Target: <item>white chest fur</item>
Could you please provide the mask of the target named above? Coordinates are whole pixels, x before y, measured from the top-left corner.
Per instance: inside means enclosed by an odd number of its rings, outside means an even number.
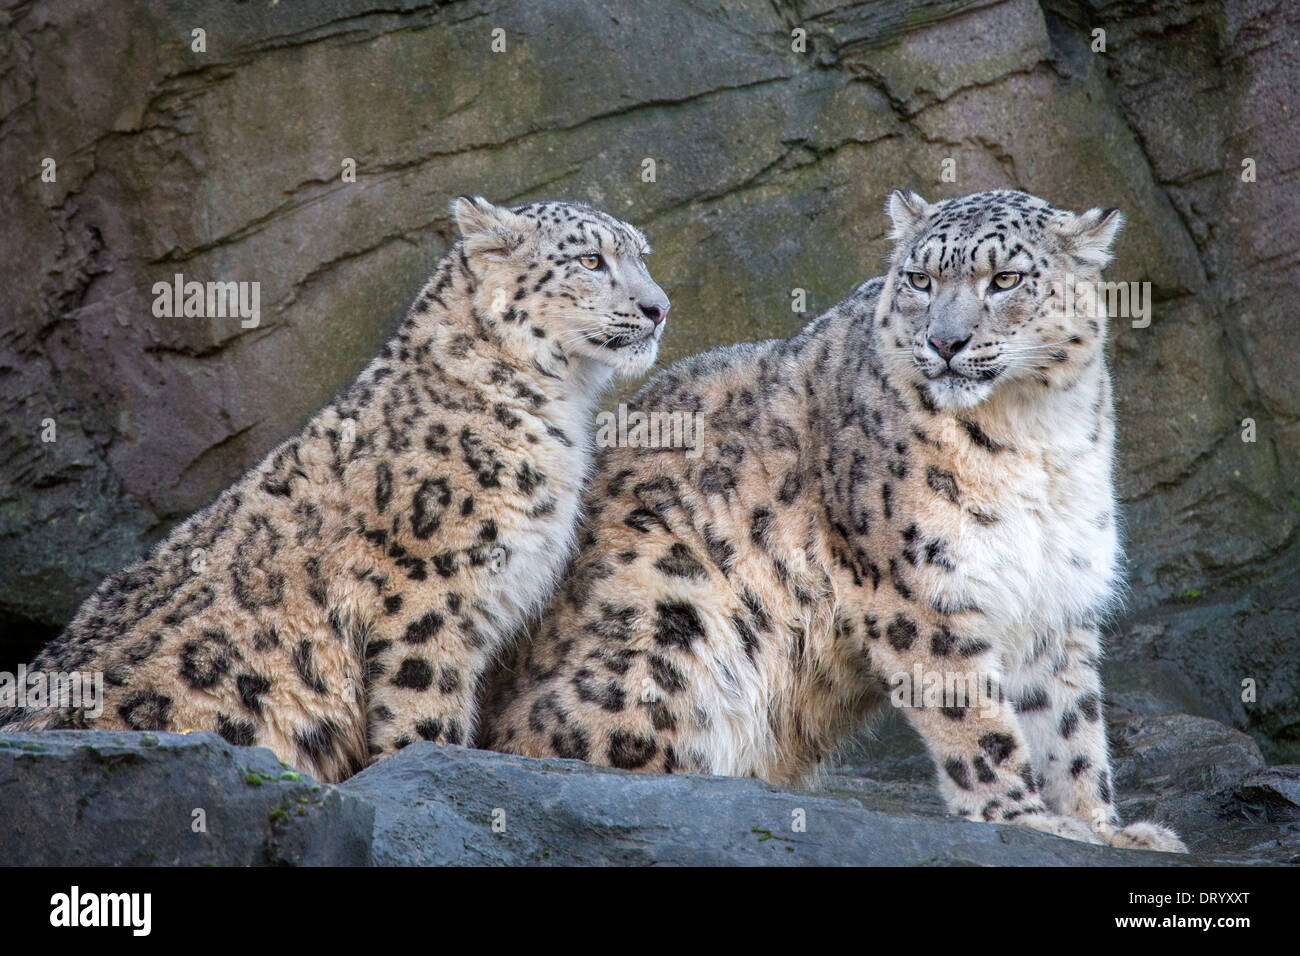
[[[532,509],[500,523],[506,530],[499,543],[510,550],[506,572],[495,575],[484,597],[503,636],[522,627],[539,612],[550,597],[573,550],[584,484],[589,474],[593,459],[590,422],[593,407],[606,379],[590,382],[582,378],[574,386],[575,395],[552,401],[543,414],[567,442],[551,437],[537,447],[534,465],[546,477],[544,494],[536,499]]]
[[[980,610],[978,629],[1010,661],[1028,654],[1037,636],[1050,638],[1077,624],[1097,621],[1115,594],[1119,557],[1112,478],[1113,429],[1108,408],[1097,397],[1108,394],[1099,378],[1095,388],[1077,388],[1047,405],[1006,409],[999,433],[1009,437],[1009,447],[996,453],[972,446],[957,458],[955,473],[961,496],[961,513],[954,522],[951,511],[936,523],[945,534],[952,570],[929,570],[923,577],[930,598],[948,607],[974,606]]]
[[[502,543],[510,549],[509,571],[501,575],[492,593],[498,611],[508,628],[519,627],[540,610],[543,603],[549,598],[573,548],[580,501],[581,479],[589,467],[590,456],[574,448],[563,464],[557,463],[548,475],[548,496],[544,501],[551,509],[547,514],[519,523]]]

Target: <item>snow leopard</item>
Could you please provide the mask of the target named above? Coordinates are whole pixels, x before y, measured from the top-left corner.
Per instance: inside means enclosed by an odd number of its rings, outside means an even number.
[[[657,355],[670,303],[642,261],[651,248],[637,228],[579,202],[534,202],[511,209],[463,195],[450,208],[460,234],[375,360],[298,434],[281,444],[208,506],[185,521],[140,560],[105,580],[31,666],[39,672],[101,672],[106,689],[102,715],[64,705],[0,713],[5,729],[112,728],[157,731],[213,730],[235,745],[261,745],[320,780],[338,781],[415,740],[465,744],[475,734],[477,686],[489,662],[545,604],[568,557],[592,454],[589,419],[613,376],[644,375]]]
[[[791,338],[721,347],[675,364],[652,379],[629,403],[643,414],[686,412],[701,419],[702,447],[614,447],[600,452],[572,571],[538,625],[493,682],[481,742],[512,754],[574,758],[632,771],[750,776],[786,786],[809,782],[844,737],[885,706],[896,707],[924,740],[948,811],[969,820],[1020,825],[1088,842],[1169,851],[1186,850],[1172,830],[1151,821],[1122,825],[1116,811],[1099,673],[1101,626],[1119,594],[1122,567],[1113,476],[1115,421],[1105,356],[1106,316],[1083,292],[1099,278],[1124,217],[1114,208],[1072,213],[1019,191],[996,190],[930,203],[915,193],[895,192],[887,203],[893,249],[888,268]]]

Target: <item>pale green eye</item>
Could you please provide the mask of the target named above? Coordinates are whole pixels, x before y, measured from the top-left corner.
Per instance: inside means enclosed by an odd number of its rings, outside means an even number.
[[[910,285],[919,291],[927,291],[930,289],[931,281],[930,277],[926,274],[922,272],[908,272],[907,277]]]
[[[1007,291],[1016,287],[1022,280],[1022,274],[1016,272],[1004,271],[994,275],[992,282],[992,287],[998,291]]]

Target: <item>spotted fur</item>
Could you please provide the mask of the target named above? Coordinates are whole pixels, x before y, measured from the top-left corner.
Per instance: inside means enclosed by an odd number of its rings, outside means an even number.
[[[637,229],[584,205],[545,201],[510,210],[464,196],[452,206],[463,237],[442,260],[390,342],[349,388],[205,509],[182,524],[145,558],[106,580],[32,666],[47,671],[103,671],[106,684],[105,712],[92,726],[152,730],[212,729],[234,743],[267,745],[289,763],[333,782],[415,739],[466,744],[476,731],[475,693],[488,661],[547,600],[570,550],[582,484],[590,466],[590,412],[614,373],[642,374],[655,358],[669,302],[641,263],[649,247]],[[8,730],[87,726],[84,713],[67,709],[8,714]]]
[[[577,758],[631,770],[756,776],[782,785],[804,782],[842,737],[901,689],[934,675],[956,677],[935,697],[904,695],[905,715],[927,743],[948,808],[968,819],[1025,825],[1086,841],[1182,850],[1173,832],[1150,823],[1119,828],[1102,713],[1099,623],[1116,594],[1119,564],[1112,471],[1114,435],[1110,382],[1104,361],[1105,318],[1062,309],[1063,290],[1076,279],[1097,279],[1122,218],[1115,211],[1071,214],[1022,193],[997,191],[936,203],[896,193],[890,205],[896,243],[888,275],[868,282],[793,338],[722,348],[674,365],[644,387],[632,403],[644,412],[699,411],[705,423],[703,453],[622,448],[601,452],[573,572],[534,633],[500,675],[485,722],[485,742],[501,751]],[[1019,273],[1015,287],[991,292],[995,275]],[[984,696],[959,699],[958,687]]]

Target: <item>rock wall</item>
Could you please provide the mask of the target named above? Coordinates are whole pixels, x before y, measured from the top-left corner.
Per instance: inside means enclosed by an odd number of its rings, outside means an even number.
[[[64,623],[87,592],[295,430],[369,359],[450,240],[447,199],[465,191],[508,202],[548,197],[585,199],[641,224],[657,247],[652,269],[675,301],[665,361],[724,342],[787,334],[880,269],[886,251],[883,200],[893,186],[910,186],[931,199],[994,187],[1019,187],[1070,207],[1119,205],[1130,219],[1109,278],[1151,284],[1150,324],[1112,323],[1132,596],[1114,651],[1140,707],[1166,710],[1179,695],[1256,736],[1272,756],[1300,754],[1300,614],[1296,542],[1300,511],[1300,355],[1290,336],[1300,292],[1300,8],[1283,0],[1141,3],[1076,0],[925,0],[904,5],[768,0],[374,2],[333,0],[310,3],[5,1],[0,10],[0,160],[10,176],[0,207],[0,666],[11,668]],[[180,273],[188,279],[260,282],[260,321],[155,318],[151,285]],[[807,290],[808,314],[792,312],[792,289]],[[1258,701],[1238,700],[1244,679],[1257,681]],[[1254,420],[1255,442],[1241,440],[1245,418]]]

